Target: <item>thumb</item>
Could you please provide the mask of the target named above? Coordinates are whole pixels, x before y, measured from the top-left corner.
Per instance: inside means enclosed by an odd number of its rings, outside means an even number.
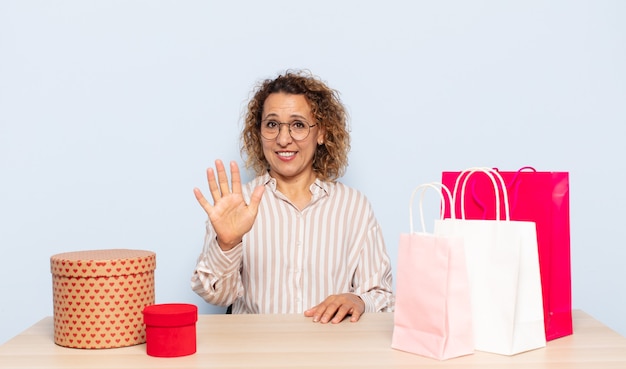
[[[261,185],[255,188],[252,193],[250,197],[250,201],[249,206],[255,213],[258,211],[258,207],[259,205],[265,190],[265,186]]]

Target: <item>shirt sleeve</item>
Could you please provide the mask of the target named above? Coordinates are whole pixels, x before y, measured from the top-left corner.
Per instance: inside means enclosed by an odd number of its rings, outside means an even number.
[[[393,312],[395,304],[395,299],[392,288],[392,273],[390,260],[387,252],[380,226],[370,213],[369,226],[362,245],[360,262],[357,268],[354,281],[356,294],[365,302],[365,312]]]
[[[224,252],[220,247],[216,239],[216,234],[209,221],[207,221],[206,232],[203,249],[198,258],[191,280],[191,289],[209,303],[220,306],[228,306],[238,297],[243,295],[243,288],[240,271],[242,260],[242,243],[229,250]]]

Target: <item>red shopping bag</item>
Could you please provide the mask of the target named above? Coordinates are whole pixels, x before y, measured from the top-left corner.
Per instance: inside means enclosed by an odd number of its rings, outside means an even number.
[[[572,334],[571,295],[570,223],[569,200],[569,172],[541,172],[529,167],[524,167],[517,171],[498,171],[505,181],[509,196],[511,220],[536,222],[543,299],[546,340],[551,340]],[[495,209],[492,183],[484,176],[475,176],[470,179],[466,192],[465,211],[465,219],[495,219]],[[460,172],[442,172],[442,183],[453,188]],[[459,206],[462,201],[457,201],[457,215],[461,210]],[[447,209],[444,214],[445,219],[451,216]]]

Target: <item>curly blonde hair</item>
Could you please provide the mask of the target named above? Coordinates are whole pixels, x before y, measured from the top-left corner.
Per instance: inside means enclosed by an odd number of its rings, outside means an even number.
[[[317,124],[325,130],[324,143],[317,146],[313,164],[313,169],[319,179],[326,181],[334,181],[343,175],[348,164],[348,153],[350,149],[350,140],[348,124],[348,115],[340,99],[337,91],[330,88],[317,77],[306,71],[293,71],[289,70],[274,79],[267,79],[260,82],[253,91],[254,95],[247,105],[247,112],[244,119],[244,126],[241,136],[241,153],[245,160],[246,168],[253,169],[257,176],[264,174],[269,168],[269,164],[263,153],[260,131],[264,102],[270,94],[282,92],[287,94],[304,95],[311,108],[311,112]]]

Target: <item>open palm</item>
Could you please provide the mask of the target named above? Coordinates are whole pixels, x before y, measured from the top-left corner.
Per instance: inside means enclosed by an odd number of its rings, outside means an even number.
[[[252,228],[258,212],[258,207],[264,192],[264,186],[256,187],[250,197],[250,204],[246,203],[242,193],[242,187],[239,169],[235,162],[231,162],[230,166],[232,186],[228,182],[228,178],[223,164],[220,160],[216,160],[215,165],[217,173],[217,181],[213,168],[207,169],[207,178],[211,195],[213,199],[213,205],[209,202],[198,188],[194,188],[194,194],[198,202],[207,213],[217,235],[217,240],[222,250],[228,250],[240,243],[244,235]]]

